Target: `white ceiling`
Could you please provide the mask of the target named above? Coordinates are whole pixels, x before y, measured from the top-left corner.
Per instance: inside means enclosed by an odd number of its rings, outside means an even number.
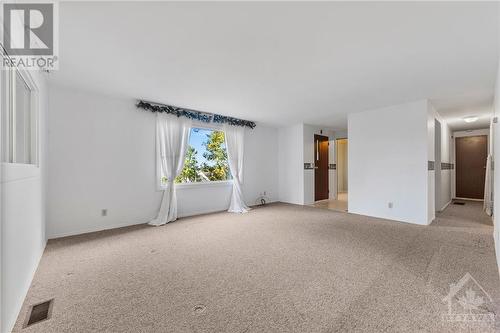
[[[455,98],[441,100],[437,99],[433,101],[433,105],[439,110],[439,113],[453,131],[464,130],[489,128],[490,122],[493,112],[493,93],[485,94],[465,94],[453,97]],[[473,123],[467,123],[462,119],[468,116],[475,116],[479,119]]]
[[[497,66],[497,6],[496,2],[480,3],[423,2],[419,3],[303,2],[246,3],[240,2],[197,3],[133,2],[61,2],[60,7],[60,69],[50,74],[50,83],[132,98],[138,98],[279,125],[302,122],[341,129],[346,127],[347,113],[426,98],[430,99],[447,120],[460,119],[463,115],[478,114],[491,106]]]

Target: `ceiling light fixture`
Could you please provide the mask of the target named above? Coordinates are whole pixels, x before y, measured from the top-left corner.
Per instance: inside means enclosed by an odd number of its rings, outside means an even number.
[[[466,123],[470,123],[474,122],[478,120],[478,117],[476,116],[466,116],[468,117],[464,117],[463,119]]]

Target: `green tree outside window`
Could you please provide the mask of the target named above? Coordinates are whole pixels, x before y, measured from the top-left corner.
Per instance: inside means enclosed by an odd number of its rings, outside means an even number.
[[[207,132],[205,141],[202,144],[204,150],[201,156],[203,156],[203,162],[200,162],[200,157],[197,150],[190,144],[186,153],[185,162],[182,172],[175,178],[175,183],[188,183],[199,182],[222,181],[231,179],[231,176],[227,160],[227,153],[225,145],[225,139],[224,132],[220,131],[214,131],[199,129],[191,129],[194,130],[202,130]],[[164,184],[168,183],[166,177],[162,177],[161,182]]]

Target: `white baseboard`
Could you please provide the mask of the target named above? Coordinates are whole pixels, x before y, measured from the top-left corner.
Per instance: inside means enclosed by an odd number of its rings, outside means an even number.
[[[149,220],[139,222],[117,223],[108,225],[104,227],[94,227],[84,228],[77,230],[63,232],[59,232],[55,233],[49,235],[49,239],[55,239],[59,238],[79,235],[83,234],[96,232],[114,229],[126,227],[131,226],[144,224],[148,223],[151,219],[147,219]],[[223,209],[211,209],[192,211],[186,214],[179,214],[178,219],[200,215],[209,214],[223,212],[227,210],[227,208]],[[265,204],[270,204],[278,201],[276,200],[271,200]],[[249,207],[258,206],[260,205],[252,205]]]
[[[451,200],[443,206],[439,211],[440,212],[444,211],[452,202],[454,200]]]
[[[481,199],[466,198],[460,197],[456,197],[452,199],[455,200],[464,200],[473,201],[482,202],[485,200]]]
[[[75,236],[90,233],[120,228],[137,225],[144,224],[148,222],[146,220],[145,222],[131,223],[119,223],[108,225],[105,227],[94,227],[84,228],[77,230],[61,232],[54,233],[49,236],[49,240],[65,237]]]

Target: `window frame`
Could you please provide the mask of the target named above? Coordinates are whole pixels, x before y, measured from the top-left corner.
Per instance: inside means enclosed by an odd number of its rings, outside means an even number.
[[[232,186],[233,182],[233,178],[228,180],[212,181],[199,182],[183,183],[176,183],[174,188],[181,189],[186,189],[202,187],[215,187]],[[209,124],[196,121],[193,121],[190,127],[190,134],[188,139],[188,143],[191,135],[191,129],[196,128],[214,131],[223,131],[222,126],[214,124]],[[161,177],[162,179],[161,170],[161,163],[157,157],[156,174],[157,191],[163,191],[168,188],[168,184],[162,184]]]
[[[0,88],[5,95],[5,99],[2,102],[0,116],[6,109],[5,118],[0,121],[6,121],[6,124],[1,123],[2,129],[7,129],[8,133],[2,133],[2,139],[7,142],[2,143],[0,161],[5,166],[18,166],[24,168],[32,167],[39,168],[39,145],[40,141],[39,134],[39,108],[38,104],[39,98],[39,90],[32,77],[27,70],[16,67],[9,67],[0,70],[1,81]],[[18,79],[21,79],[28,89],[30,97],[29,100],[30,103],[29,108],[30,123],[29,127],[30,135],[30,140],[29,144],[30,150],[29,155],[29,163],[23,163],[17,162],[15,145],[16,143],[16,130],[15,126],[16,106],[16,83]],[[0,46],[0,58],[9,58],[8,54]],[[3,151],[4,147],[7,151]]]

